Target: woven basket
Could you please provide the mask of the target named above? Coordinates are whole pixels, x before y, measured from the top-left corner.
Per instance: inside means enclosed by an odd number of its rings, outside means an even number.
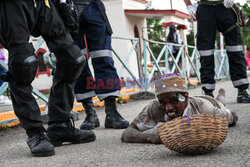
[[[228,129],[228,123],[226,117],[219,115],[210,115],[203,114],[199,115],[192,115],[188,118],[190,116],[175,119],[167,122],[158,127],[158,133],[161,139],[163,144],[169,149],[180,153],[189,154],[204,154],[210,152],[215,148],[222,144],[225,139],[227,135]]]

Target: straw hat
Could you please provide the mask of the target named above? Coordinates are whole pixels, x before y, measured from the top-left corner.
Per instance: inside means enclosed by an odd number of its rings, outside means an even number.
[[[187,92],[187,87],[185,82],[185,78],[179,74],[175,73],[169,73],[164,75],[159,79],[155,82],[155,87],[157,96],[158,95],[163,93],[174,92]]]

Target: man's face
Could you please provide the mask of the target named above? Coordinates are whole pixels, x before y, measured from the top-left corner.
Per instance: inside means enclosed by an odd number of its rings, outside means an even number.
[[[175,119],[173,118],[181,117],[182,116],[185,109],[187,105],[188,95],[188,93],[181,93],[173,92],[169,92],[167,93],[166,93],[158,95],[158,99],[160,103],[161,107],[162,110],[167,114],[170,119]]]

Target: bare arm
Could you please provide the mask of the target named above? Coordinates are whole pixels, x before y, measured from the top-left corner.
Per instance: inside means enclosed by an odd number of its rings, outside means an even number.
[[[122,140],[123,142],[134,143],[148,143],[161,144],[161,141],[158,135],[152,134],[150,134],[144,133],[138,130],[135,126],[131,125],[122,133],[121,141]]]
[[[159,108],[159,103],[158,101],[154,101],[149,104],[143,108],[143,109],[138,115],[132,122],[131,124],[122,134],[121,140],[124,142],[135,143],[153,143],[158,144],[156,143],[161,143],[159,137],[157,133],[157,124],[158,122],[162,122],[164,117],[164,112],[162,112]]]

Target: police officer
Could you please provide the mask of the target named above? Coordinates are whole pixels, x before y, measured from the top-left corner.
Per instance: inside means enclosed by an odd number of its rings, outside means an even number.
[[[72,123],[70,114],[73,104],[74,96],[72,92],[75,82],[83,68],[85,63],[85,58],[81,51],[77,46],[73,45],[73,41],[58,13],[56,8],[51,0],[0,0],[0,42],[9,52],[9,69],[6,75],[1,77],[5,80],[9,82],[10,92],[15,113],[19,119],[28,136],[27,143],[33,156],[50,156],[55,154],[54,150],[54,146],[59,146],[64,142],[81,143],[95,140],[95,134],[91,131],[87,131],[76,129]],[[50,50],[56,53],[57,60],[56,69],[50,94],[48,105],[49,111],[48,134],[49,140],[45,135],[39,107],[35,99],[32,95],[32,88],[31,83],[35,76],[38,64],[38,61],[34,53],[34,48],[32,44],[28,42],[31,34],[36,37],[41,35],[45,40]]]
[[[242,42],[242,38],[240,32],[240,28],[236,26],[237,19],[235,14],[231,8],[234,4],[234,0],[202,0],[198,1],[198,9],[196,4],[191,4],[190,0],[184,0],[185,4],[187,5],[188,11],[190,15],[193,19],[197,19],[198,26],[197,39],[197,48],[201,57],[200,60],[201,66],[200,70],[201,76],[202,88],[206,95],[213,96],[213,92],[215,88],[214,69],[214,46],[216,35],[216,31],[217,29],[224,34],[225,38],[226,47],[227,53],[229,59],[230,71],[231,79],[234,87],[238,89],[238,93],[237,100],[238,103],[250,103],[250,99],[249,95],[246,90],[249,86],[249,82],[247,78],[246,67],[246,62],[244,56]]]
[[[95,81],[93,78],[91,72],[87,63],[83,71],[77,81],[75,88],[75,92],[77,101],[82,103],[84,107],[86,112],[86,116],[85,120],[80,127],[82,129],[92,129],[101,126],[95,110],[93,106],[92,97],[97,95],[100,100],[104,100],[105,104],[106,119],[105,120],[105,128],[117,128],[115,129],[127,128],[129,124],[118,112],[117,110],[115,98],[119,96],[120,92],[120,81],[116,70],[114,66],[114,61],[112,57],[111,38],[112,30],[105,12],[105,7],[101,0],[72,0],[78,9],[79,13],[79,20],[80,24],[79,31],[78,35],[75,40],[82,50],[86,48],[83,36],[86,35],[87,43],[90,56],[91,57],[95,75]]]

